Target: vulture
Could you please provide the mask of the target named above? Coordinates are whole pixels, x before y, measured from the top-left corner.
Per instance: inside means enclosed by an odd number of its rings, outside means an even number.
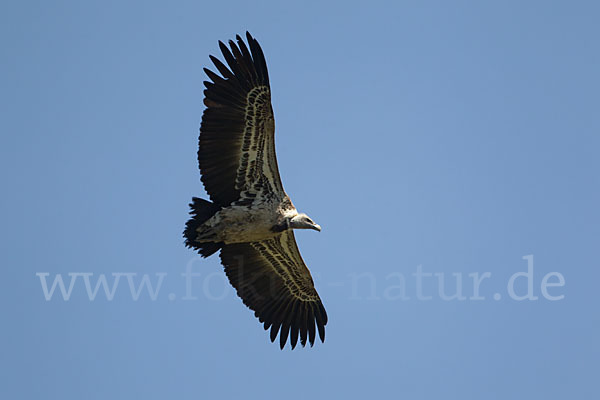
[[[253,311],[266,330],[270,330],[270,338],[273,343],[279,334],[280,349],[284,348],[289,336],[291,348],[295,348],[299,340],[303,347],[308,343],[313,347],[317,333],[324,343],[327,315],[310,273],[301,256],[292,229],[322,229],[308,215],[298,212],[283,188],[277,163],[274,138],[275,129],[268,72],[264,54],[257,40],[246,31],[246,44],[239,35],[227,45],[218,41],[225,63],[210,55],[218,74],[206,68],[203,70],[211,81],[205,81],[204,100],[205,109],[202,116],[199,139],[198,161],[203,185],[211,201],[193,197],[190,206],[191,218],[187,221],[184,232],[185,244],[206,258],[220,250],[220,259],[229,281],[245,305]]]

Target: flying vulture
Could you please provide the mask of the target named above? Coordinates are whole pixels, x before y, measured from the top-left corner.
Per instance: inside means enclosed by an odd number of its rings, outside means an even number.
[[[200,128],[198,159],[202,182],[212,202],[198,198],[192,198],[190,215],[184,233],[186,246],[196,250],[205,258],[219,251],[226,275],[245,305],[252,309],[266,331],[270,328],[270,340],[274,341],[279,333],[280,346],[283,350],[289,335],[292,350],[300,339],[302,346],[315,344],[316,331],[324,342],[327,314],[316,290],[310,273],[302,259],[292,229],[322,229],[310,217],[297,211],[283,188],[278,169],[274,139],[275,129],[267,67],[263,52],[257,41],[247,32],[247,45],[239,35],[228,46],[218,41],[227,66],[214,56],[210,57],[220,75],[208,69],[203,69],[211,81],[205,81],[204,100],[205,107]]]

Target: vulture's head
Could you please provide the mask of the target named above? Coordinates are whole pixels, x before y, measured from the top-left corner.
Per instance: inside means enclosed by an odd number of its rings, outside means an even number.
[[[290,219],[290,227],[294,229],[312,229],[316,230],[320,232],[322,228],[317,224],[307,215],[303,213],[300,213]]]

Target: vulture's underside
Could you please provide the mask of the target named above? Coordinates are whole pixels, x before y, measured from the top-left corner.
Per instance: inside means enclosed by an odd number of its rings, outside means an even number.
[[[206,257],[220,250],[220,258],[230,282],[245,305],[252,309],[266,330],[270,329],[270,337],[273,342],[278,334],[281,348],[285,346],[288,336],[293,349],[299,341],[303,346],[308,342],[312,347],[317,334],[324,341],[327,316],[310,274],[300,254],[291,228],[257,241],[236,243],[216,242],[200,242],[197,234],[207,220],[225,210],[247,208],[251,213],[267,204],[280,204],[281,209],[289,208],[295,210],[282,186],[276,159],[274,137],[274,121],[266,62],[260,46],[250,34],[246,32],[247,46],[239,36],[227,46],[219,42],[225,63],[210,55],[218,73],[204,69],[210,81],[205,82],[204,101],[206,108],[203,114],[200,132],[198,158],[202,181],[212,203],[195,198],[191,206],[192,219],[187,223],[185,233],[186,245],[197,250]]]

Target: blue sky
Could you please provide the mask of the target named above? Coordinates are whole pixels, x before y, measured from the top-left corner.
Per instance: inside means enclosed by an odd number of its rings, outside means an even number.
[[[2,261],[4,274],[0,302],[3,318],[0,353],[1,398],[128,399],[270,398],[553,399],[595,397],[600,366],[600,321],[598,311],[600,204],[600,94],[599,6],[594,2],[400,2],[392,3],[176,2],[22,2],[3,2],[0,7],[2,143]],[[226,282],[217,256],[202,261],[181,244],[190,197],[204,195],[196,165],[197,136],[202,110],[202,69],[218,51],[217,40],[227,40],[248,30],[261,42],[269,66],[276,118],[278,158],[284,185],[296,205],[323,226],[323,232],[298,232],[297,241],[330,317],[325,344],[280,351]],[[87,278],[92,289],[102,275],[111,286],[120,277],[111,301],[101,289],[91,301],[84,285]],[[50,285],[58,275],[74,288],[65,301],[58,287],[47,301],[42,283]],[[133,300],[145,273],[156,291],[154,300],[145,288]],[[458,279],[464,299],[446,299],[443,295],[455,294]],[[516,300],[527,293],[529,283],[537,300]],[[185,271],[196,273],[186,294]],[[474,293],[474,279],[481,279],[478,296]]]

